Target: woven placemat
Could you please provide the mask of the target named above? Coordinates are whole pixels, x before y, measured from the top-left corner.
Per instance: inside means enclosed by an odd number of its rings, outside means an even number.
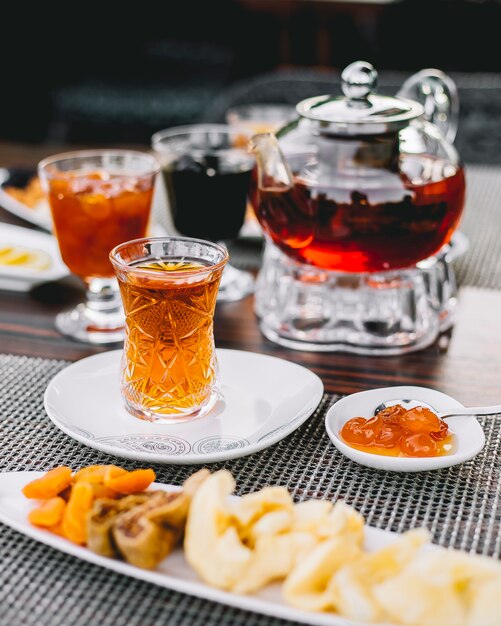
[[[456,268],[458,284],[495,289],[501,289],[501,168],[489,166],[471,166],[466,169],[467,181],[467,199],[461,229],[468,237],[470,241],[470,247],[466,255],[456,262]]]
[[[314,415],[292,435],[264,451],[238,460],[212,465],[211,469],[226,467],[235,474],[239,493],[251,492],[267,485],[278,484],[287,486],[296,500],[315,497],[335,500],[342,498],[362,513],[370,525],[399,532],[418,526],[427,526],[436,543],[497,557],[501,556],[501,506],[499,487],[501,476],[501,432],[499,419],[482,419],[486,437],[485,450],[474,459],[460,466],[434,472],[411,474],[394,474],[363,468],[346,459],[330,443],[322,424],[326,410],[339,396],[326,394]],[[228,626],[283,625],[287,622],[238,610],[164,589],[117,574],[46,547],[0,524],[0,624],[7,626],[152,626],[161,625]],[[118,463],[130,469],[140,464],[112,457],[81,445],[60,432],[49,420],[43,408],[43,393],[50,379],[67,364],[63,361],[0,355],[0,471],[45,470],[59,464],[67,464],[74,468],[94,463]],[[159,481],[179,484],[193,471],[194,467],[157,465],[155,469]]]

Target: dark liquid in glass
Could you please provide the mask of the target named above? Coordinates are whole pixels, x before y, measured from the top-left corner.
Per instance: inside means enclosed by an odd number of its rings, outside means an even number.
[[[315,187],[296,176],[293,189],[257,189],[257,176],[253,177],[252,201],[260,223],[278,246],[297,261],[326,269],[347,272],[375,272],[409,267],[434,254],[449,240],[458,224],[462,213],[465,187],[463,170],[427,156],[408,156],[401,170],[413,173],[412,178],[404,174],[390,187],[379,186],[368,189],[349,189],[341,186]]]
[[[214,155],[207,155],[196,159],[186,155],[165,168],[163,174],[168,195],[175,227],[182,235],[217,241],[236,238],[243,224],[253,162],[248,158],[243,161],[229,162]]]

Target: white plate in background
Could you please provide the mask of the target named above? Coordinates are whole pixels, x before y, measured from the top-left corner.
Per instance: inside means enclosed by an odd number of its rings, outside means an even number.
[[[68,270],[61,258],[56,240],[52,235],[34,230],[8,224],[0,223],[0,247],[12,245],[42,251],[49,255],[51,262],[49,268],[37,270],[29,267],[4,265],[0,263],[0,289],[16,291],[27,291],[39,284],[46,282],[58,280],[68,274]]]
[[[35,207],[31,208],[18,200],[5,191],[4,186],[12,185],[17,187],[19,184],[14,185],[10,182],[12,178],[16,183],[20,179],[13,179],[12,171],[6,168],[0,168],[0,206],[12,214],[24,220],[51,232],[52,227],[49,204],[46,200],[40,201]],[[21,180],[25,179],[26,183],[36,174],[36,170],[27,169],[20,169],[18,174]]]

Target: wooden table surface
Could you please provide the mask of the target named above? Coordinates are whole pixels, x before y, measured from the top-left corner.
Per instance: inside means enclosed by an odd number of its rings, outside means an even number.
[[[261,335],[253,309],[253,298],[248,298],[238,303],[219,303],[216,310],[215,325],[216,344],[223,348],[234,348],[275,355],[297,362],[315,371],[323,380],[327,392],[350,393],[376,387],[398,385],[420,385],[432,387],[450,394],[465,404],[475,405],[501,402],[501,292],[469,287],[460,290],[460,300],[457,322],[453,331],[424,351],[397,357],[370,357],[339,353],[317,353],[293,351],[271,343]],[[49,358],[76,360],[104,349],[81,344],[61,336],[54,328],[54,317],[61,310],[84,298],[84,292],[75,279],[70,277],[61,281],[41,286],[28,294],[0,291],[0,352]],[[38,160],[57,151],[54,147],[35,147],[0,143],[0,166],[27,164],[35,165]],[[26,225],[0,208],[0,221]]]

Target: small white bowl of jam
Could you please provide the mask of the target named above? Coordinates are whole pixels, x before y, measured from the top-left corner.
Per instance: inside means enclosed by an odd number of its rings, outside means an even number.
[[[336,448],[353,461],[365,466],[388,471],[415,472],[439,469],[462,463],[476,456],[485,445],[484,431],[474,415],[458,416],[443,422],[433,412],[443,412],[464,407],[458,401],[443,393],[429,388],[409,386],[398,386],[365,391],[347,396],[331,406],[326,415],[325,424],[328,435]],[[405,398],[415,401],[400,408],[394,401]],[[382,404],[390,407],[378,412]]]

